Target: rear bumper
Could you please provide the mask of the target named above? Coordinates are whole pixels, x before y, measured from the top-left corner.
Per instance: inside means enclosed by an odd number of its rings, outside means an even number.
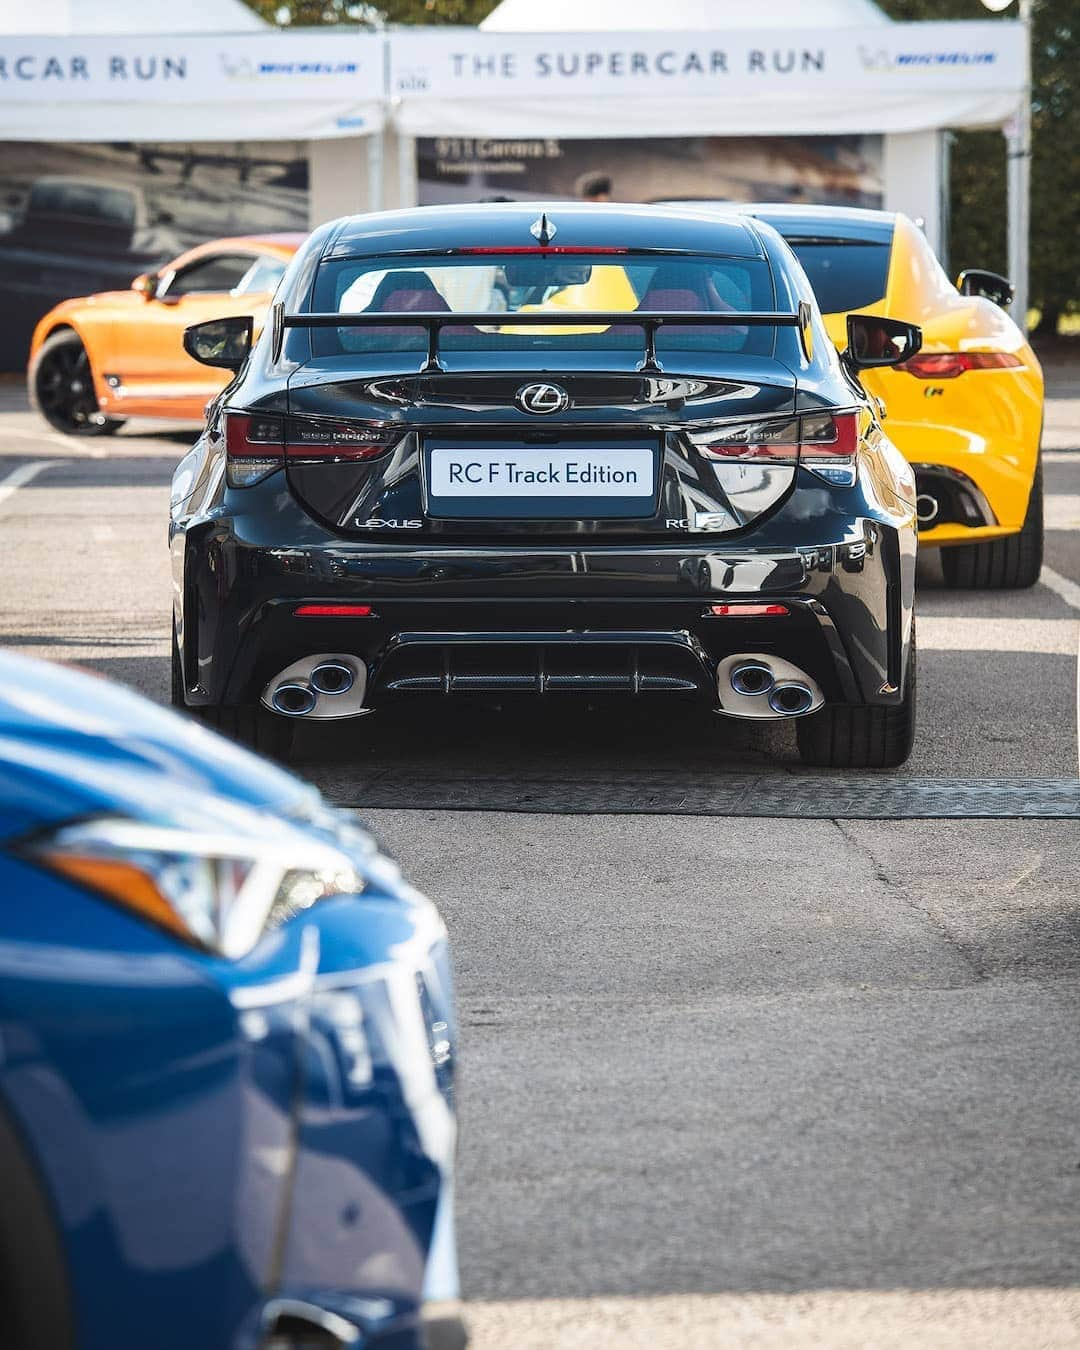
[[[715,702],[715,668],[724,657],[747,650],[773,653],[801,667],[819,683],[828,702],[889,703],[898,700],[910,627],[915,551],[914,532],[866,518],[834,517],[813,546],[790,548],[693,543],[586,547],[441,547],[347,542],[329,535],[307,546],[267,547],[245,541],[235,523],[219,519],[174,537],[179,599],[177,629],[189,705],[256,703],[268,681],[297,659],[320,653],[352,654],[368,667],[368,705],[407,693],[509,692],[509,681],[494,686],[456,677],[499,671],[518,678],[523,692],[599,691],[604,681],[573,680],[573,675],[611,677],[608,687],[630,693],[698,693]],[[776,618],[716,618],[708,613],[710,605],[767,600],[785,605],[789,614]],[[293,612],[299,604],[370,604],[370,618],[299,618]]]
[[[1039,438],[1037,425],[1029,431],[1025,423],[1020,420],[1006,440],[1004,431],[994,440],[963,428],[926,423],[888,420],[888,435],[916,469],[936,467],[959,474],[973,485],[984,503],[986,519],[979,523],[955,521],[920,530],[920,540],[929,545],[990,539],[1017,533],[1022,527],[1038,462]]]

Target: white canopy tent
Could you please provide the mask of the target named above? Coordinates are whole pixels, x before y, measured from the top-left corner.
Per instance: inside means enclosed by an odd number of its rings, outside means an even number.
[[[893,23],[869,0],[778,0],[756,7],[739,0],[504,0],[477,31],[413,30],[395,35],[390,51],[394,127],[408,136],[476,138],[725,137],[830,136],[859,133],[883,136],[884,205],[922,220],[931,243],[943,253],[948,215],[947,131],[955,129],[1003,128],[1010,139],[1010,268],[1018,289],[1017,315],[1025,313],[1027,260],[1026,157],[1018,114],[1029,95],[1028,33],[1024,24],[1006,21]]]
[[[748,8],[745,0],[667,0],[659,5],[653,0],[504,0],[479,26],[484,31],[511,32],[709,31],[746,27],[783,29],[860,27],[890,22],[872,0],[772,0],[752,11],[753,24],[747,24]]]
[[[201,33],[236,33],[266,31],[268,26],[241,0],[185,0],[182,5],[173,0],[35,0],[32,5],[23,0],[0,0],[0,35],[111,35]]]
[[[268,29],[238,0],[72,0],[0,0],[0,141],[106,142],[306,141],[311,172],[311,222],[344,212],[410,204],[417,200],[416,137],[599,139],[880,135],[884,138],[884,204],[922,218],[932,243],[941,247],[946,217],[945,131],[952,128],[1014,126],[1027,92],[1027,29],[1009,21],[916,24],[888,22],[871,0],[774,0],[757,8],[735,0],[504,0],[480,29],[404,29],[388,33]],[[1010,219],[1014,276],[1022,288],[1026,229],[1018,203],[1026,188],[1016,171]]]

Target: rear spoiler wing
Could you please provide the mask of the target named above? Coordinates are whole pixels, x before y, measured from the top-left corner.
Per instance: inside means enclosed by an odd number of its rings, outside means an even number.
[[[439,360],[439,336],[445,327],[478,326],[562,326],[585,327],[638,326],[645,331],[645,357],[639,371],[649,374],[662,374],[655,351],[656,334],[662,326],[796,327],[800,330],[804,349],[809,360],[811,308],[807,301],[800,301],[797,312],[753,311],[749,312],[673,311],[603,311],[573,312],[533,311],[522,313],[495,312],[335,313],[308,313],[286,314],[280,301],[272,306],[271,319],[273,360],[280,358],[285,328],[423,327],[428,337],[428,355],[420,373],[442,372]]]

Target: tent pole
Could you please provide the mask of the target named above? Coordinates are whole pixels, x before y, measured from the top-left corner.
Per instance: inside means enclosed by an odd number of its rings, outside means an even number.
[[[367,158],[368,180],[367,202],[365,210],[375,212],[383,210],[383,176],[385,131],[381,129],[367,137]]]
[[[416,138],[399,130],[397,134],[398,162],[398,206],[411,207],[418,204],[417,168],[416,163]]]
[[[1032,76],[1031,70],[1032,0],[1021,0],[1020,15],[1025,37],[1025,83],[1017,113],[1006,127],[1007,148],[1008,240],[1009,274],[1015,288],[1015,298],[1012,308],[1013,318],[1026,334],[1029,303],[1029,247]]]

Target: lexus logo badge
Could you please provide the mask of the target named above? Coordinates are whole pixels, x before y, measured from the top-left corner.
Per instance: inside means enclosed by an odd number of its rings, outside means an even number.
[[[516,398],[518,405],[523,411],[536,415],[548,415],[565,410],[569,405],[570,400],[567,391],[558,385],[543,383],[534,383],[523,386],[517,393]]]

